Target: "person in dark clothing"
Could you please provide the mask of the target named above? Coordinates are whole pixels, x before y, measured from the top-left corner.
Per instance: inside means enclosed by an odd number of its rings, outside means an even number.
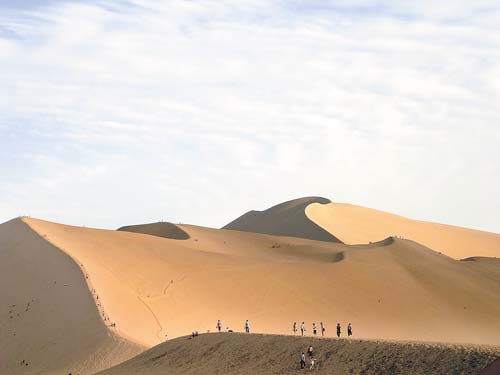
[[[321,329],[321,333],[323,337],[326,330],[326,329],[324,325],[322,321],[320,324]]]
[[[347,329],[348,331],[348,336],[349,338],[352,334],[352,327],[350,322],[349,321]]]
[[[341,327],[339,322],[337,325],[337,335],[339,339],[341,335]]]

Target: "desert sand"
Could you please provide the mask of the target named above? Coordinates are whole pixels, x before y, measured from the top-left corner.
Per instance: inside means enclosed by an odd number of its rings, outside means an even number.
[[[307,217],[325,230],[333,234],[343,242],[348,244],[365,243],[378,241],[389,236],[398,236],[413,240],[436,251],[441,252],[456,259],[461,259],[474,256],[495,257],[500,258],[500,234],[423,221],[414,220],[381,211],[349,204],[337,203],[320,204],[316,203],[307,206],[306,211]]]
[[[92,373],[116,364],[169,338],[188,335],[195,330],[201,332],[214,331],[217,319],[221,319],[224,327],[243,332],[244,319],[249,319],[252,331],[270,334],[291,334],[292,322],[306,322],[307,334],[311,335],[311,324],[324,322],[327,337],[334,336],[336,323],[341,322],[344,334],[347,322],[353,323],[355,338],[460,343],[483,345],[500,345],[500,260],[480,255],[482,246],[470,250],[466,260],[458,260],[456,254],[440,253],[413,240],[389,237],[370,244],[348,245],[337,241],[349,242],[343,233],[333,235],[312,222],[310,209],[319,200],[308,198],[283,204],[275,217],[268,212],[259,220],[260,224],[267,222],[275,235],[165,223],[124,226],[117,231],[70,226],[32,218],[17,219],[0,225],[0,295],[2,310],[0,317],[0,373],[13,374]],[[480,232],[474,231],[478,243],[487,242],[496,235]],[[332,204],[322,200],[321,208]],[[284,218],[288,218],[286,224],[278,224]]]
[[[182,337],[160,345],[112,369],[105,371],[101,375],[143,375],[226,374],[230,375],[279,374],[310,373],[309,369],[300,371],[299,356],[312,344],[316,361],[314,373],[337,375],[351,374],[380,375],[410,374],[415,375],[447,375],[476,374],[479,370],[492,363],[496,356],[500,355],[500,348],[481,347],[466,345],[451,345],[420,343],[402,343],[358,340],[316,339],[268,335],[251,335],[231,333],[200,335],[196,338]],[[499,372],[485,373],[485,375],[495,375]],[[310,359],[306,355],[308,367]]]
[[[98,310],[84,277],[78,266],[72,259],[34,232],[19,218],[0,225],[0,374],[77,374],[90,374],[118,363],[138,353],[144,349],[121,338],[108,329],[100,318]]]

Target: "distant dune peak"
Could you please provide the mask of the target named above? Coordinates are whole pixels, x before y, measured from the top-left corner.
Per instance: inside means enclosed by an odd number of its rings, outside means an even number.
[[[186,240],[190,238],[189,234],[182,229],[178,226],[172,223],[168,222],[156,222],[158,223],[142,224],[136,225],[124,226],[118,229],[118,231],[124,231],[129,232],[146,234],[170,239],[181,240]]]
[[[331,200],[321,197],[304,197],[279,204],[263,211],[257,211],[253,210],[248,212],[226,225],[222,229],[234,230],[281,236],[295,237],[321,241],[334,242],[341,242],[337,237],[322,228],[307,217],[305,212],[307,207],[312,204],[330,204]]]

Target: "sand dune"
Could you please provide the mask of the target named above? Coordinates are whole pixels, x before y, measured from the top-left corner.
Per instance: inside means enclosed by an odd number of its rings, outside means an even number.
[[[220,374],[237,375],[310,373],[306,370],[300,371],[299,356],[309,345],[313,345],[316,361],[314,373],[334,375],[354,374],[375,375],[390,375],[401,374],[426,375],[475,374],[480,369],[492,362],[496,356],[500,355],[500,348],[448,345],[433,345],[421,343],[399,343],[353,340],[319,339],[264,335],[252,335],[223,333],[204,335],[193,338],[182,337],[155,347],[135,358],[110,370],[104,371],[101,375],[111,375]],[[497,372],[484,372],[489,375],[499,374]]]
[[[305,210],[307,217],[325,230],[331,233],[343,242],[350,244],[363,243],[380,240],[389,236],[400,236],[413,240],[456,259],[466,258],[475,256],[492,257],[500,257],[500,234],[492,233],[453,226],[410,219],[381,211],[348,204],[336,203],[320,204],[314,203],[307,206]]]
[[[315,197],[306,197],[279,204],[264,211],[250,211],[221,228],[280,236],[286,236],[303,238],[315,240],[335,242],[340,242],[332,233],[325,230],[309,219],[305,214],[306,207],[314,203],[319,204],[327,204],[331,202],[325,198]]]
[[[172,239],[184,240],[189,238],[188,234],[178,226],[172,223],[164,222],[159,222],[157,223],[125,226],[118,229],[120,231],[124,231],[136,233],[141,233],[146,234]]]
[[[90,374],[118,363],[140,352],[142,348],[128,343],[108,330],[102,321],[84,277],[78,266],[72,259],[43,239],[18,218],[0,225],[0,374],[9,374]]]
[[[435,252],[412,241],[392,239],[369,245],[354,246],[289,237],[279,237],[229,230],[221,230],[185,225],[178,226],[190,236],[185,240],[175,240],[143,234],[66,226],[34,219],[24,219],[35,231],[84,265],[98,293],[105,312],[117,324],[116,333],[148,347],[159,343],[167,333],[171,338],[187,334],[196,329],[202,332],[214,330],[215,320],[222,319],[224,326],[242,331],[244,319],[250,319],[255,331],[269,333],[290,333],[292,321],[304,321],[309,323],[323,321],[327,327],[327,334],[332,336],[335,323],[353,323],[357,337],[500,344],[500,286],[494,273],[485,267],[479,272],[472,262],[461,262]]]

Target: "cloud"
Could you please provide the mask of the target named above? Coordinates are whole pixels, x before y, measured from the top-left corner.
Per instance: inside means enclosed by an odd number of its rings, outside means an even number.
[[[290,198],[314,194],[391,211],[418,218],[499,231],[496,215],[500,202],[495,193],[500,187],[497,146],[500,142],[498,64],[500,56],[500,10],[490,1],[465,2],[415,3],[366,0],[325,2],[245,1],[134,1],[56,2],[37,8],[10,10],[0,20],[0,162],[4,184],[0,187],[2,217],[6,220],[20,211],[36,216],[72,223],[110,227],[162,218],[214,226],[222,225],[250,208],[261,208]]]

